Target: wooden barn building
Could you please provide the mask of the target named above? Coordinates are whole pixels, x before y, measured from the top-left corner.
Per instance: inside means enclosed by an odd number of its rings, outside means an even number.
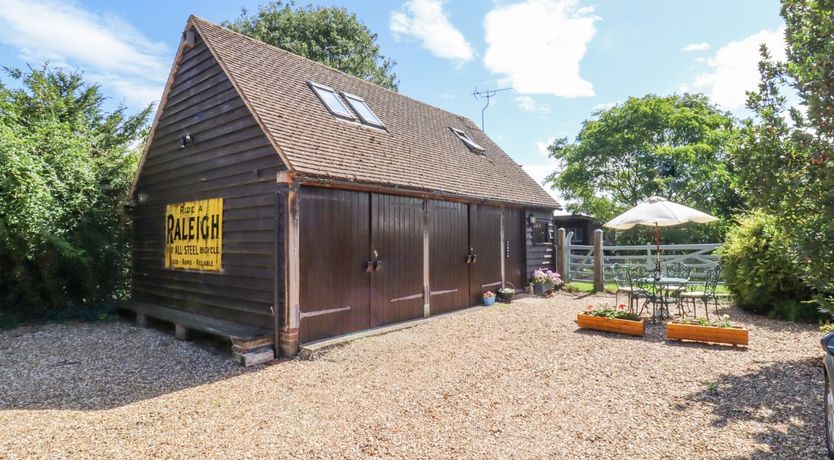
[[[523,289],[534,269],[553,266],[551,217],[558,204],[469,119],[441,110],[192,16],[188,21],[130,194],[135,234],[132,300],[126,304],[141,322],[153,316],[176,324],[179,338],[193,328],[231,337],[236,352],[243,354],[278,343],[281,354],[292,357],[307,342],[481,304],[481,293],[508,283]]]

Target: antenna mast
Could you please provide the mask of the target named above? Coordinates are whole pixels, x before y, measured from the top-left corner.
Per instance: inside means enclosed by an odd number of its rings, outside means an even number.
[[[498,89],[479,91],[477,86],[472,94],[477,101],[480,98],[486,98],[486,103],[481,112],[482,118],[482,131],[486,132],[485,131],[484,114],[485,110],[489,107],[490,103],[490,99],[500,92],[510,90],[514,88],[510,87],[502,88]]]

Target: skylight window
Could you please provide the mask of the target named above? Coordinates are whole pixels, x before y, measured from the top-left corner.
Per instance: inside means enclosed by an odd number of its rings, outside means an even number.
[[[360,119],[363,123],[381,128],[385,128],[383,124],[370,108],[366,102],[361,97],[351,94],[342,92],[345,99],[354,111],[358,114]]]
[[[316,94],[322,101],[331,113],[337,116],[351,120],[355,120],[354,116],[339,97],[337,92],[332,88],[310,81],[309,84]]]
[[[469,150],[475,153],[481,154],[485,154],[485,148],[477,143],[467,134],[461,130],[454,128],[450,127],[451,131],[464,143]]]

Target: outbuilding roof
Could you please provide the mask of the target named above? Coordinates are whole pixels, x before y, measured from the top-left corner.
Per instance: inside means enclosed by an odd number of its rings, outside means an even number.
[[[299,176],[382,186],[550,208],[561,206],[494,142],[469,119],[431,106],[313,61],[258,41],[193,16],[189,20],[239,91],[290,170]],[[363,99],[383,124],[383,129],[348,121],[333,115],[311,89],[310,82],[328,86],[339,92],[357,96]],[[484,153],[471,151],[452,130],[461,130],[484,149]]]

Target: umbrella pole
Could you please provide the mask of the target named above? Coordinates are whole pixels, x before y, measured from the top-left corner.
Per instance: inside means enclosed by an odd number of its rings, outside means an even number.
[[[660,236],[659,227],[657,223],[655,225],[656,253],[656,276],[660,276],[661,272],[660,259]]]

